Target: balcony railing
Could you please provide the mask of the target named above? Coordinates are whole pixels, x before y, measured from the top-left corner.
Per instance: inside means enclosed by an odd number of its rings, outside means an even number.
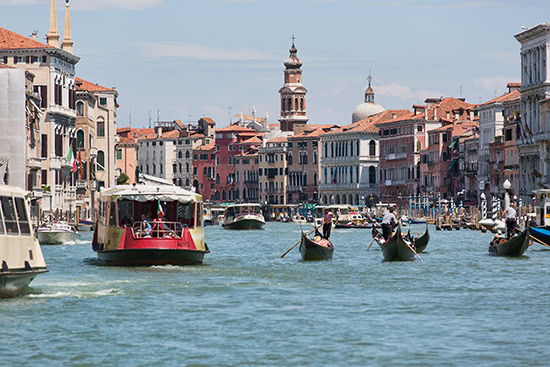
[[[78,189],[87,188],[87,181],[85,180],[77,180],[76,183],[76,188]]]
[[[394,160],[407,158],[407,153],[393,153],[385,155],[384,159],[387,160]]]
[[[61,161],[61,157],[50,157],[50,169],[59,170],[61,169],[62,162]]]
[[[41,164],[42,160],[39,158],[29,158],[27,165],[31,170],[40,169],[41,169]]]

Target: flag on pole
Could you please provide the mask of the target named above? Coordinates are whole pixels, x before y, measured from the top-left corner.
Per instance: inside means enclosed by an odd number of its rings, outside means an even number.
[[[74,158],[73,150],[72,149],[72,145],[70,145],[69,152],[67,158],[67,159],[72,166],[72,173],[75,173],[76,171],[76,162]]]
[[[160,199],[158,202],[158,209],[157,211],[158,217],[162,217],[165,216],[165,215],[164,211],[160,202]]]
[[[83,169],[83,163],[81,157],[81,152],[80,149],[78,153],[78,157],[80,172],[80,178],[82,179],[84,178]]]

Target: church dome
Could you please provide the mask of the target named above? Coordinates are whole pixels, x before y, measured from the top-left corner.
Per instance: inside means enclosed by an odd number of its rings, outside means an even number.
[[[368,87],[365,91],[365,101],[357,106],[354,111],[352,115],[352,123],[362,120],[386,110],[383,107],[376,103],[374,98],[375,94],[373,89],[371,85],[372,78],[369,72],[368,83]]]
[[[352,117],[352,123],[362,120],[371,116],[380,113],[386,110],[381,106],[375,102],[363,102],[357,106],[353,112]]]

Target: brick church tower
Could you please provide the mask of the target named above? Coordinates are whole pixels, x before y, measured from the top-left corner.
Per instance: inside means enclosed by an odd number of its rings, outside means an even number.
[[[279,91],[281,99],[281,108],[279,122],[282,131],[294,131],[295,129],[301,132],[308,121],[306,114],[306,97],[307,89],[302,84],[302,71],[301,69],[302,63],[296,55],[297,50],[294,44],[294,36],[292,45],[289,51],[291,55],[284,62],[285,67],[284,74],[284,85]]]

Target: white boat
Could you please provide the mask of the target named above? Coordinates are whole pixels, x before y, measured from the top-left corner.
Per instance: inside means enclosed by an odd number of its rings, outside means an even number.
[[[223,225],[225,229],[247,230],[250,229],[261,229],[265,224],[265,219],[261,213],[260,204],[248,203],[246,204],[237,204],[229,206],[225,209]]]
[[[296,215],[292,217],[292,221],[299,224],[303,224],[307,223],[307,221],[305,217],[301,215]]]
[[[39,241],[41,245],[48,244],[66,244],[78,240],[80,236],[77,230],[72,226],[65,222],[56,222],[39,228],[37,232]]]
[[[14,297],[22,293],[31,281],[38,275],[47,271],[46,264],[39,244],[33,233],[32,227],[29,221],[29,212],[25,198],[26,192],[19,188],[11,186],[0,186],[0,259],[1,263],[0,282],[0,298],[7,298]]]

